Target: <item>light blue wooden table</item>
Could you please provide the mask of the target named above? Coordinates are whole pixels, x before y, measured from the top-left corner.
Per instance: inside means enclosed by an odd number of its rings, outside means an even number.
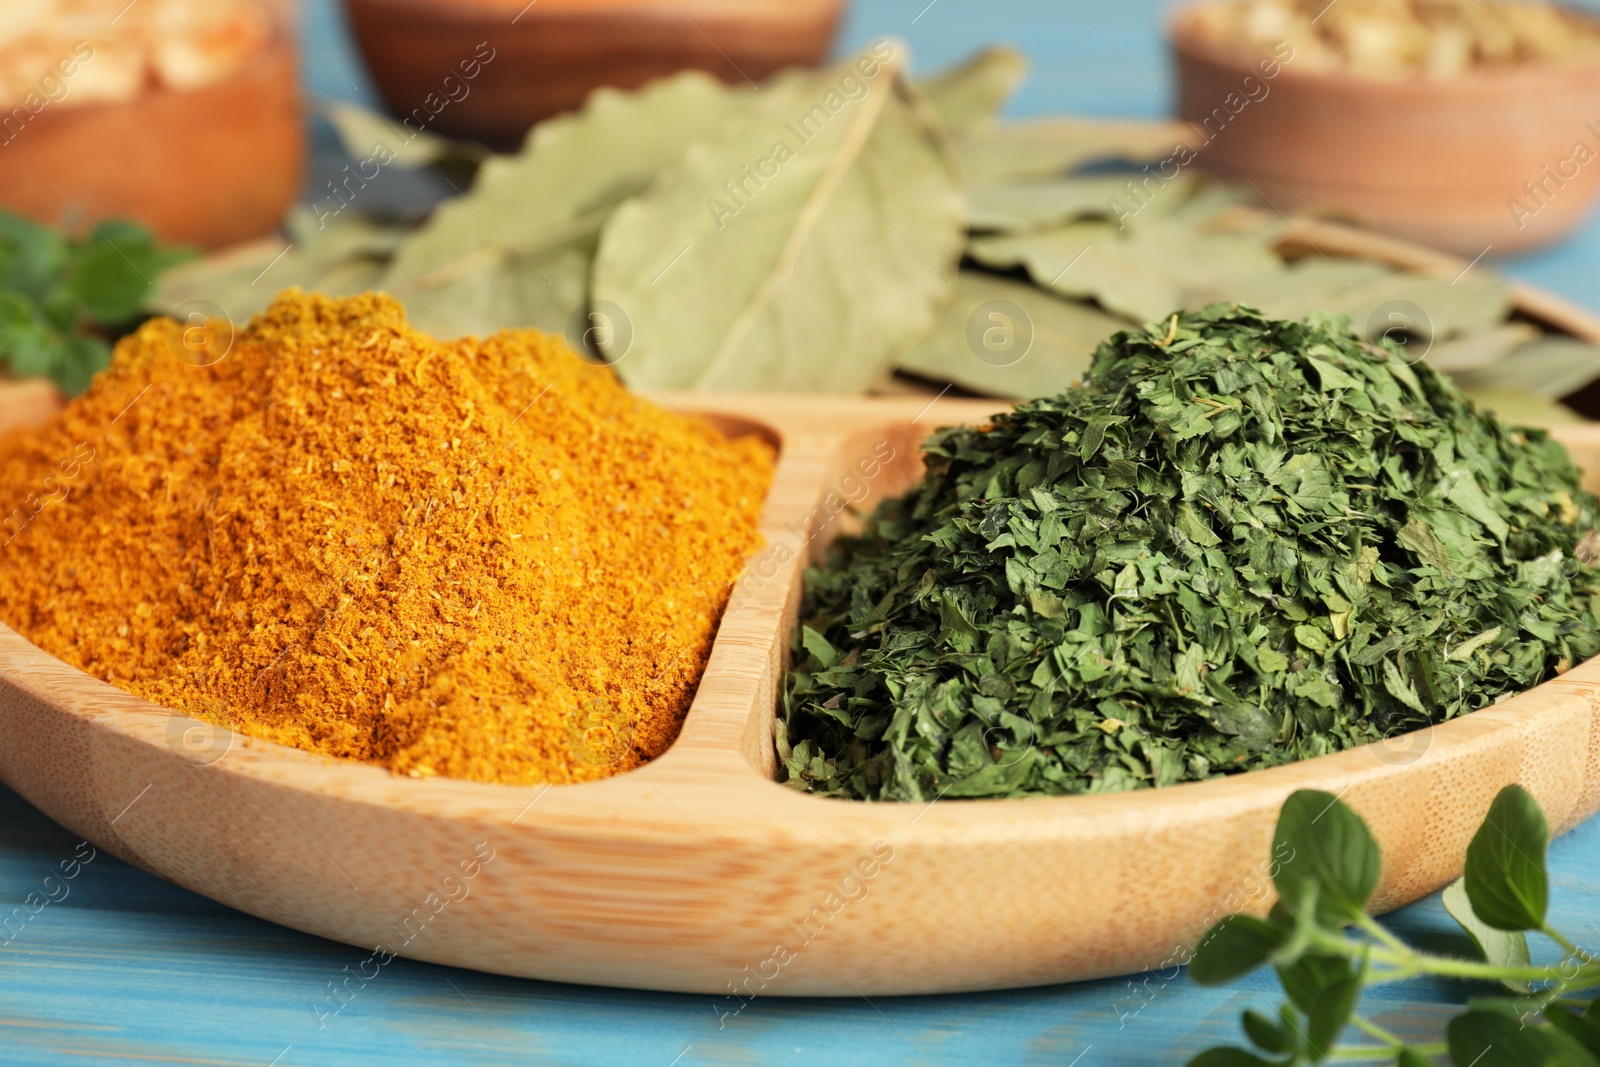
[[[320,1020],[314,1006],[365,953],[246,917],[100,854],[70,884],[70,896],[41,910],[0,946],[0,1065],[197,1064],[288,1067],[444,1063],[499,1065],[596,1064],[649,1067],[749,1064],[994,1064],[1120,1065],[1177,1064],[1211,1044],[1236,1041],[1238,1012],[1273,1002],[1275,985],[1260,976],[1208,991],[1168,974],[981,995],[838,1001],[758,1000],[720,1029],[712,997],[640,993],[504,979],[397,959],[335,1016]],[[1035,74],[1012,108],[1016,116],[1063,111],[1151,117],[1164,112],[1169,80],[1158,30],[1160,4],[1142,0],[860,0],[845,32],[846,47],[886,33],[907,39],[926,70],[991,40],[1012,40],[1035,58]],[[76,838],[0,788],[0,915],[19,905],[78,850]],[[1600,820],[1559,840],[1553,847],[1555,924],[1591,947],[1600,942]],[[1503,265],[1510,272],[1600,310],[1600,224],[1592,223],[1562,247]],[[307,83],[322,95],[363,98],[369,85],[327,0],[306,0]],[[1419,982],[1382,991],[1369,1013],[1400,1032],[1434,1033],[1466,990]],[[1406,909],[1386,921],[1403,936],[1448,945],[1452,925],[1435,898]]]

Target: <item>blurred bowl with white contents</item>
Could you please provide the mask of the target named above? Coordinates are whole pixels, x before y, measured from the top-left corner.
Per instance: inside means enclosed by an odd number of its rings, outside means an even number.
[[[1470,0],[1211,0],[1179,10],[1168,26],[1179,82],[1179,114],[1196,128],[1203,167],[1253,186],[1280,211],[1319,210],[1350,216],[1376,228],[1469,256],[1524,250],[1556,240],[1578,225],[1600,191],[1600,22],[1589,13],[1541,2]]]
[[[258,235],[275,227],[298,192],[302,178],[304,133],[294,57],[280,14],[267,0],[37,0],[0,5],[0,207],[46,222],[80,228],[112,216],[142,221],[164,240],[212,247]]]

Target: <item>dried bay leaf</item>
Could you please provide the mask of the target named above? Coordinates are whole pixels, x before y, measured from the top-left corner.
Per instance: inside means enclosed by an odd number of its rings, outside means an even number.
[[[229,314],[245,318],[264,307],[275,290],[268,291],[266,300],[260,300],[251,282],[287,252],[288,242],[275,237],[268,237],[171,268],[162,275],[146,304],[146,310],[160,314],[173,314],[184,304],[199,300],[215,302]]]
[[[287,222],[288,240],[262,240],[166,271],[146,307],[161,313],[181,312],[196,300],[214,304],[239,326],[268,305],[279,290],[294,286],[341,296],[372,289],[409,231],[404,225],[378,222],[353,214],[317,219],[304,206],[293,209]]]
[[[1246,302],[1253,301],[1276,314],[1293,315],[1296,309],[1309,306],[1316,307],[1331,293],[1348,289],[1353,285],[1394,274],[1394,269],[1378,262],[1344,257],[1311,256],[1288,263],[1284,270],[1255,278]]]
[[[968,256],[983,266],[999,270],[1023,268],[1038,285],[1076,298],[1099,297],[1094,281],[1086,279],[1087,271],[1058,288],[1069,272],[1083,260],[1096,244],[1110,245],[1120,240],[1117,227],[1103,220],[1079,220],[1038,234],[979,236],[969,241]],[[1155,303],[1158,297],[1171,307],[1170,290],[1163,286],[1156,295],[1142,294],[1132,302],[1142,307]],[[1130,313],[1143,317],[1142,310]]]
[[[587,299],[588,278],[597,236],[587,233],[567,243],[543,249],[536,260],[523,257],[511,248],[489,246],[481,259],[446,278],[394,286],[394,294],[404,300],[411,323],[439,337],[481,336],[512,325],[560,333],[566,330],[574,313]]]
[[[973,230],[1013,233],[1043,230],[1085,218],[1117,219],[1115,202],[1126,193],[1126,179],[1118,175],[1073,178],[1050,182],[981,185],[969,189],[967,226]]]
[[[334,128],[346,152],[359,160],[378,159],[383,165],[414,169],[457,159],[477,164],[492,155],[489,149],[473,142],[453,140],[424,129],[415,129],[389,116],[346,101],[324,101],[317,108]]]
[[[1499,279],[1485,272],[1474,272],[1455,281],[1407,272],[1379,262],[1351,257],[1311,255],[1290,263],[1285,269],[1236,279],[1239,287],[1231,299],[1279,317],[1300,319],[1316,311],[1347,315],[1355,328],[1371,341],[1387,334],[1401,340],[1407,335],[1424,340],[1475,337],[1504,329],[1504,321],[1510,310],[1509,294]],[[1492,335],[1472,348],[1431,347],[1446,361],[1470,361],[1489,358],[1483,354],[1527,336],[1519,328]]]
[[[958,135],[957,142],[965,173],[973,186],[1011,182],[1043,181],[1058,178],[1087,163],[1105,161],[1140,163],[1193,155],[1188,145],[1193,135],[1187,124],[1057,118],[975,127]]]
[[[1141,218],[1138,224],[1119,229],[1113,222],[1082,221],[1034,234],[983,236],[970,241],[968,255],[985,266],[1001,269],[1023,266],[1036,283],[1068,297],[1095,299],[1106,310],[1144,322],[1165,316],[1174,308],[1197,307],[1214,301],[1241,302],[1251,280],[1283,271],[1283,263],[1259,235],[1247,233],[1207,233],[1165,218]]]
[[[1600,348],[1575,338],[1547,335],[1514,350],[1501,361],[1491,366],[1467,370],[1454,375],[1459,385],[1471,393],[1487,392],[1526,391],[1551,400],[1572,394],[1600,377]]]
[[[1512,425],[1545,427],[1590,422],[1569,407],[1532,390],[1498,386],[1486,387],[1456,379],[1456,383],[1463,393],[1481,409],[1491,413],[1502,421]]]
[[[755,98],[748,90],[732,90],[708,75],[691,72],[648,84],[639,91],[597,90],[578,112],[549,119],[531,130],[521,152],[484,162],[469,192],[442,205],[399,251],[383,286],[396,291],[425,278],[437,278],[466,261],[469,273],[484,248],[510,248],[525,262],[539,263],[543,251],[572,245],[586,234],[596,234],[618,203],[646,188],[659,170],[680,155],[688,144],[710,134]]]
[[[1074,178],[1043,185],[975,195],[973,213],[1012,232],[973,238],[968,254],[987,267],[1025,267],[1037,283],[1068,296],[1095,299],[1109,310],[1144,320],[1164,313],[1159,308],[1194,307],[1218,300],[1256,307],[1276,317],[1299,319],[1318,311],[1345,315],[1370,338],[1401,329],[1424,340],[1477,336],[1502,326],[1510,310],[1509,293],[1495,275],[1475,271],[1453,281],[1405,272],[1367,260],[1310,256],[1287,265],[1272,246],[1282,227],[1277,224],[1222,225],[1241,194],[1237,188],[1213,183],[1189,186],[1174,182],[1156,188],[1128,214],[1115,214],[1115,222],[1084,219],[1030,233],[1027,224],[1048,219],[1052,202],[1064,212],[1086,212],[1086,201],[1105,190],[1103,179]]]
[[[922,377],[951,382],[975,393],[1023,399],[1052,395],[1081,379],[1098,344],[1113,332],[1133,325],[1127,320],[1110,315],[1087,303],[1062,299],[1025,282],[977,271],[965,270],[958,275],[955,297],[946,307],[935,330],[901,360],[899,370]],[[1006,349],[1004,342],[1020,343],[1016,332],[1023,330],[1032,338],[1028,348],[1020,355]],[[1000,344],[986,347],[983,334],[988,331],[1001,331]],[[1023,322],[1009,321],[1017,311],[1026,317]],[[999,301],[1012,305],[1015,310],[1003,306],[984,308]]]
[[[955,133],[992,123],[1006,101],[1027,74],[1028,62],[1021,52],[1006,46],[992,46],[980,50],[964,62],[918,81],[918,86],[951,132]]]
[[[1425,340],[1479,334],[1503,325],[1511,310],[1510,294],[1498,278],[1486,272],[1470,272],[1455,281],[1385,268],[1383,272],[1366,277],[1348,276],[1326,290],[1307,292],[1259,302],[1263,309],[1280,317],[1301,318],[1315,310],[1347,315],[1357,329],[1377,336],[1387,329],[1402,329]],[[1251,303],[1256,295],[1244,290],[1236,299]]]
[[[629,350],[608,349],[626,383],[635,388],[762,389],[857,392],[885,375],[896,356],[929,330],[949,292],[962,242],[963,196],[943,132],[926,102],[896,76],[902,59],[884,43],[854,62],[778,84],[714,139],[696,143],[643,194],[623,205],[605,225],[592,279],[591,298],[620,308],[633,325]],[[876,55],[858,99],[840,94],[843,80]],[[731,190],[730,185],[751,172],[757,178]]]
[[[318,220],[311,211],[298,207],[289,214],[285,227],[291,246],[291,255],[298,253],[320,267],[330,267],[354,257],[384,260],[392,257],[403,244],[411,229],[401,222],[389,222],[354,214]],[[264,281],[275,282],[270,272]]]
[[[356,295],[376,289],[380,278],[387,268],[387,261],[379,258],[352,257],[331,265],[312,287],[319,292],[341,296]]]
[[[763,179],[749,168],[765,158],[752,115],[813,122],[855,108],[858,85],[849,68],[783,74],[759,89],[733,89],[691,73],[628,92],[598,91],[581,111],[541,123],[516,155],[491,158],[466,196],[460,168],[426,180],[457,189],[424,226],[410,230],[356,214],[384,206],[376,200],[292,218],[288,242],[256,242],[169,272],[148,306],[162,312],[207,299],[242,321],[289,284],[341,294],[382,287],[405,301],[415,322],[441,334],[484,334],[509,325],[565,330],[592,300],[601,233],[620,204],[649,193],[657,181],[679,180],[692,145],[714,146],[732,163],[697,205],[680,189],[685,219],[720,198],[719,230],[703,242],[632,251],[640,277],[607,276],[613,292],[654,289],[684,270],[709,280],[674,293],[687,320],[700,300],[714,306],[710,322],[742,332],[749,344],[716,342],[723,364],[695,372],[704,385],[850,389],[880,385],[898,353],[911,373],[950,379],[978,391],[1035,396],[1034,374],[1082,347],[1071,326],[1139,321],[1217,299],[1296,319],[1324,309],[1347,315],[1371,339],[1384,333],[1415,344],[1470,391],[1527,407],[1527,391],[1559,398],[1600,377],[1600,350],[1566,338],[1535,338],[1526,323],[1509,323],[1504,286],[1481,270],[1452,282],[1302,247],[1303,258],[1285,266],[1272,248],[1287,225],[1261,210],[1241,210],[1249,190],[1191,176],[1185,126],[1072,119],[1000,124],[993,119],[1025,70],[1016,52],[996,47],[896,92],[837,189],[877,212],[848,211],[836,195],[790,259],[771,255],[785,209],[772,194],[791,179]],[[985,268],[1024,268],[1045,293],[977,271],[959,281],[969,318],[974,286],[1006,291],[1011,302],[1067,324],[1040,331],[1038,352],[1016,367],[975,366],[960,308],[948,308],[925,345],[914,344],[944,300],[929,293],[927,269],[954,280],[930,205],[948,183],[918,163],[909,198],[897,191],[895,171],[939,141],[950,130],[971,185],[966,225],[979,232],[970,253]],[[364,157],[383,144],[388,167],[479,162],[482,148],[421,133],[351,104],[322,109],[354,156]],[[764,291],[742,294],[767,309],[725,322],[731,294],[765,267]],[[802,352],[805,368],[775,373],[778,349]],[[798,344],[794,338],[818,327],[838,350],[819,360],[824,343]],[[1084,164],[1121,161],[1143,168],[1072,175]],[[866,249],[888,281],[846,262]],[[642,292],[647,318],[664,308],[659,293]],[[736,138],[749,138],[756,155],[737,159]],[[1063,312],[1059,296],[1098,303]],[[825,151],[830,138],[819,135],[807,151]],[[616,345],[633,334],[623,321]],[[734,375],[727,362],[751,362]]]
[[[1134,176],[1145,205],[1123,220],[1128,226],[1139,226],[1147,220],[1171,220],[1195,226],[1205,233],[1253,234],[1267,244],[1275,245],[1288,225],[1285,221],[1252,210],[1253,193],[1244,187],[1220,181],[1194,179],[1186,184],[1183,178],[1173,179],[1158,189],[1143,189],[1148,184],[1153,185],[1153,180],[1142,176],[1142,172]]]
[[[1513,321],[1484,332],[1433,345],[1425,353],[1425,357],[1432,366],[1453,375],[1495,366],[1523,346],[1538,340],[1542,334],[1538,328],[1527,322]]]

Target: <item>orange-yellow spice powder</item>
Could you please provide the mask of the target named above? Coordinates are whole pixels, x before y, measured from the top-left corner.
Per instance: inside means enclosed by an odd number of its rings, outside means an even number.
[[[758,540],[757,521],[774,463],[771,447],[755,437],[734,439],[628,394],[608,369],[579,360],[561,340],[529,330],[443,343],[408,327],[399,303],[376,294],[339,300],[288,291],[238,336],[213,366],[194,366],[179,323],[154,320],[118,346],[111,368],[47,426],[0,441],[0,505],[13,512],[0,539],[0,617],[48,652],[150,701],[268,740],[410,772],[500,783],[575,782],[621,772],[661,754],[676,736],[701,674],[731,586]]]

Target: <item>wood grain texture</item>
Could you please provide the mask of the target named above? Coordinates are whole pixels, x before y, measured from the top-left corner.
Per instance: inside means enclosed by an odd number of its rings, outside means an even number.
[[[198,756],[183,743],[196,724],[88,677],[0,629],[0,779],[69,828],[134,864],[251,914],[340,941],[455,966],[564,981],[715,993],[733,986],[765,996],[936,992],[1038,984],[1140,970],[1168,960],[1235,900],[1267,901],[1258,892],[1277,807],[1294,788],[1316,787],[1340,794],[1372,823],[1387,857],[1376,906],[1383,910],[1433,891],[1457,874],[1463,849],[1497,788],[1514,780],[1529,786],[1561,830],[1600,808],[1600,664],[1591,663],[1520,697],[1392,746],[1379,745],[1233,778],[1116,796],[906,805],[862,804],[806,796],[773,782],[765,748],[804,559],[835,527],[806,517],[870,455],[894,454],[868,486],[869,497],[900,490],[918,473],[912,442],[932,425],[984,419],[993,402],[940,400],[913,425],[926,400],[698,396],[673,402],[761,423],[781,440],[784,451],[763,522],[766,541],[735,594],[681,737],[666,755],[641,770],[601,782],[544,789],[409,778],[222,733],[222,745]],[[1600,471],[1600,429],[1561,433],[1592,471]],[[494,871],[456,901],[464,864]],[[446,907],[449,926],[422,936]]]

